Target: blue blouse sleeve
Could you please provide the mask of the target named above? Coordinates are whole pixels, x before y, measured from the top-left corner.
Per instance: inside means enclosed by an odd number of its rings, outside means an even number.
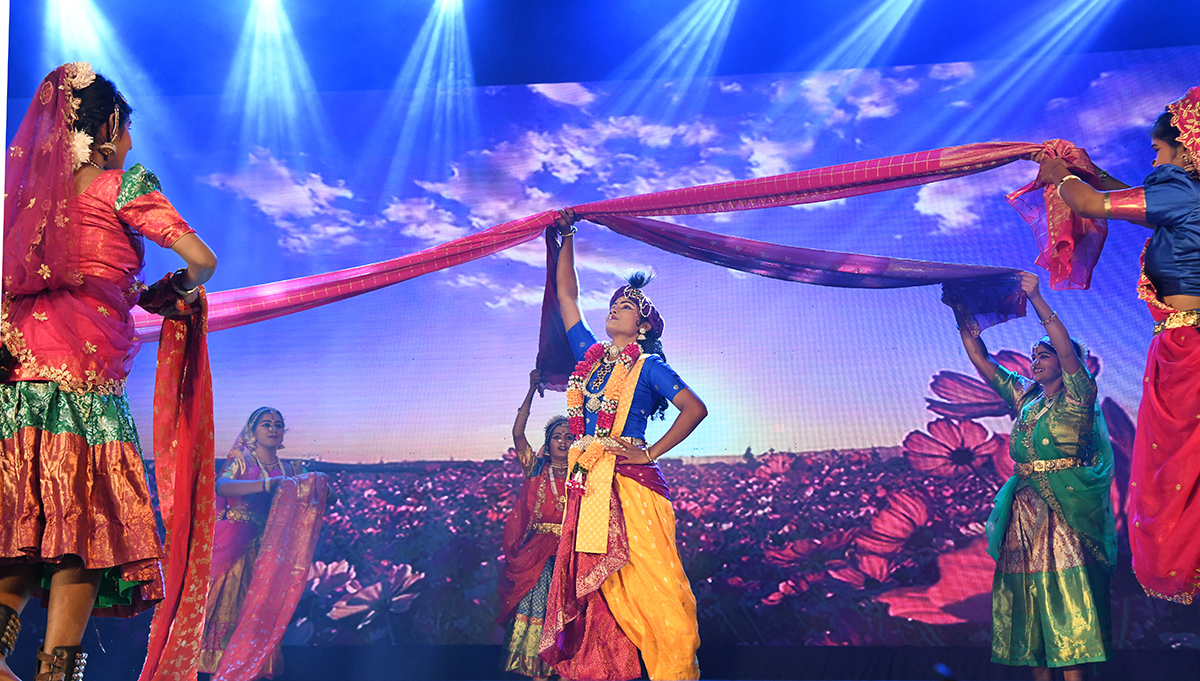
[[[643,365],[642,374],[656,393],[665,397],[670,402],[682,390],[688,387],[674,370],[666,362],[656,355],[649,355]]]
[[[567,338],[577,362],[583,360],[588,348],[595,344],[597,340],[595,336],[582,319],[571,328],[567,332]]]
[[[1191,231],[1195,231],[1197,227],[1195,215],[1200,208],[1200,187],[1193,181],[1188,172],[1177,166],[1171,165],[1160,165],[1145,180],[1144,186],[1147,222],[1152,225],[1178,227],[1192,221]]]

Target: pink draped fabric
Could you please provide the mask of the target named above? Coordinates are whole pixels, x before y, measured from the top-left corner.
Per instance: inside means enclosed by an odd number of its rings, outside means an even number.
[[[283,478],[279,483],[253,570],[253,576],[238,618],[238,623],[222,656],[214,681],[251,681],[258,678],[279,644],[301,597],[324,515],[328,488],[327,477],[320,473],[307,473],[293,478]]]
[[[1079,167],[1079,152],[1068,143],[1054,140],[1043,144],[1000,142],[980,143],[826,167],[775,176],[678,189],[584,204],[574,208],[582,218],[599,222],[635,216],[657,216],[727,212],[819,202],[929,183],[978,173],[1042,153],[1067,158],[1075,172],[1088,179],[1096,178],[1092,167]],[[484,257],[531,240],[553,223],[554,212],[548,211],[498,225],[478,233],[396,259],[325,274],[211,294],[210,330],[221,330],[268,319],[331,303],[419,276]],[[1107,231],[1103,223],[1074,217],[1052,188],[1042,192],[1047,209],[1022,197],[1044,187],[1035,181],[1007,197],[1035,230],[1042,253],[1038,263],[1050,264],[1051,283],[1054,288],[1086,287]],[[135,312],[139,336],[148,341],[157,338],[152,316]],[[810,265],[818,270],[847,272],[842,265],[822,256]],[[843,277],[842,286],[875,287],[868,278]]]

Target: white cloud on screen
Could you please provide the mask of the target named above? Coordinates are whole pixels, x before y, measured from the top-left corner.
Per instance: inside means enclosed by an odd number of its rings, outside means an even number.
[[[452,213],[436,206],[430,198],[421,198],[402,200],[393,198],[382,214],[389,222],[402,224],[401,233],[427,242],[431,245],[442,243],[465,236],[470,232],[465,228],[457,225]]]
[[[930,69],[929,75],[932,79],[942,81],[949,81],[953,80],[963,82],[973,79],[976,73],[974,65],[968,62],[957,62],[955,63],[934,64]]]
[[[814,141],[810,139],[802,141],[798,144],[790,142],[782,142],[759,137],[752,137],[744,135],[741,138],[741,150],[747,156],[752,177],[765,177],[787,173],[792,171],[788,160],[789,156],[803,156],[811,152],[814,146]]]
[[[311,173],[306,175],[295,173],[266,149],[259,148],[250,153],[246,164],[233,173],[215,173],[201,179],[207,184],[249,200],[280,229],[280,245],[294,253],[305,253],[326,248],[351,245],[359,242],[356,232],[363,227],[376,226],[377,220],[362,218],[350,210],[336,205],[338,199],[352,199],[355,194],[340,181],[335,185],[327,184],[319,174]]]
[[[514,285],[497,283],[486,275],[480,274],[467,275],[461,273],[448,283],[451,287],[470,289],[483,289],[491,293],[496,297],[484,303],[488,308],[497,309],[540,307],[543,301],[545,290],[544,286],[529,286],[519,283]],[[611,292],[597,289],[581,292],[579,302],[584,312],[607,309]]]
[[[866,119],[892,117],[899,112],[899,98],[917,92],[921,84],[913,78],[889,78],[877,69],[856,69],[823,72],[809,75],[802,78],[783,78],[772,84],[771,100],[777,103],[803,101],[819,119],[820,124],[835,127]]]
[[[951,236],[981,228],[984,223],[985,211],[996,209],[1003,204],[1003,199],[1006,194],[1024,185],[1036,177],[1037,167],[1027,163],[1015,163],[1000,168],[960,178],[923,185],[917,192],[917,199],[913,207],[919,214],[935,218],[937,222],[936,234]]]
[[[1147,153],[1149,145],[1149,128],[1168,102],[1173,101],[1183,94],[1140,73],[1116,71],[1102,73],[1100,77],[1092,81],[1087,92],[1075,99],[1060,98],[1051,101],[1056,116],[1070,116],[1076,113],[1078,123],[1084,136],[1095,144],[1104,144],[1123,132],[1133,129],[1145,130],[1147,134]]]
[[[530,90],[552,101],[581,108],[585,108],[596,100],[595,94],[579,83],[554,83],[550,84],[533,84],[528,86]]]

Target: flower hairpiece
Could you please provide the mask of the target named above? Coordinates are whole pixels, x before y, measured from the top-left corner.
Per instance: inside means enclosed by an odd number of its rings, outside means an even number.
[[[82,61],[68,63],[64,65],[64,69],[66,77],[65,85],[73,90],[77,90],[85,88],[89,86],[94,82],[96,75],[94,70],[90,63]]]
[[[92,136],[83,131],[77,130],[73,133],[71,146],[72,156],[72,171],[76,170],[84,164],[89,162],[93,153],[91,148],[94,142]]]

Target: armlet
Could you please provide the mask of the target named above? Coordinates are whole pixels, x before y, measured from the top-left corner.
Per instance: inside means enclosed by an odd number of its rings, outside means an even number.
[[[1113,191],[1104,193],[1104,199],[1106,218],[1115,219],[1142,223],[1146,222],[1146,212],[1145,191],[1143,187],[1136,187],[1127,189]]]

